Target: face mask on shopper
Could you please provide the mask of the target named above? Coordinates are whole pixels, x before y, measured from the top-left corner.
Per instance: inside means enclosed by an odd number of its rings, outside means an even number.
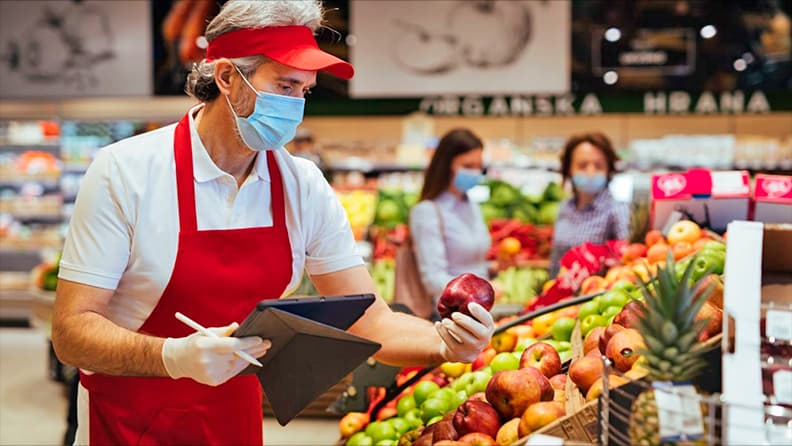
[[[576,189],[581,192],[592,194],[598,193],[600,191],[604,188],[607,182],[607,176],[603,173],[599,173],[591,175],[577,173],[579,174],[573,174],[572,181]]]
[[[235,118],[243,142],[252,149],[258,151],[270,149],[279,149],[294,138],[298,126],[302,122],[305,102],[304,98],[298,98],[258,91],[250,84],[246,77],[239,72],[243,80],[257,94],[254,110],[247,118],[238,117],[226,95],[226,99]]]
[[[459,190],[464,193],[468,192],[472,188],[478,184],[482,180],[483,176],[479,170],[471,169],[458,169],[454,177],[453,182],[454,186]]]

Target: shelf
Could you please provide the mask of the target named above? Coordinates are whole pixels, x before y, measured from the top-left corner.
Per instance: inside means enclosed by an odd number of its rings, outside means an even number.
[[[43,224],[55,224],[62,223],[65,219],[64,215],[58,214],[21,214],[23,215],[15,214],[8,214],[13,216],[14,219],[23,223],[36,224],[34,223]]]
[[[362,161],[340,162],[325,165],[324,169],[336,172],[350,172],[373,173],[404,172],[420,172],[424,170],[426,166],[422,166],[394,163],[373,163]]]
[[[0,183],[0,188],[12,188],[17,189],[25,185],[30,184],[34,184],[41,185],[44,189],[49,190],[56,190],[60,189],[60,183],[58,179],[41,179],[31,178],[29,179],[1,180]]]
[[[59,155],[60,151],[60,144],[0,144],[0,152],[4,152],[21,153],[29,151],[38,151],[47,152],[51,153],[55,155]]]

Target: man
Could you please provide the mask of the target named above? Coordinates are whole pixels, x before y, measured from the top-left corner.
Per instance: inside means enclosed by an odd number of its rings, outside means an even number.
[[[280,298],[295,287],[305,269],[321,295],[373,293],[376,288],[354,247],[354,241],[342,207],[314,164],[291,156],[282,148],[293,136],[301,120],[306,92],[314,85],[318,69],[347,79],[354,74],[350,64],[319,50],[312,33],[321,23],[321,5],[315,1],[230,1],[207,27],[208,55],[188,76],[187,91],[201,102],[176,124],[122,141],[101,150],[84,179],[64,249],[53,322],[53,344],[61,361],[81,368],[78,444],[261,444],[261,390],[255,376],[236,376],[248,363],[233,354],[239,349],[257,358],[265,355],[270,345],[266,339],[227,337],[261,298]],[[493,329],[492,317],[480,305],[470,305],[474,318],[458,313],[436,325],[393,311],[379,298],[349,331],[384,345],[376,359],[393,365],[430,364],[445,361],[471,361],[489,342]],[[175,311],[183,312],[221,336],[216,339],[193,332],[174,318]]]

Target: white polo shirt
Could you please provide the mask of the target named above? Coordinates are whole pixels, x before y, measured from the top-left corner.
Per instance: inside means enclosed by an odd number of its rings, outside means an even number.
[[[108,319],[129,330],[138,330],[155,307],[171,276],[177,251],[179,226],[173,145],[175,124],[124,140],[101,149],[84,177],[72,216],[60,266],[59,278],[115,291],[109,306]],[[276,157],[283,179],[286,198],[286,220],[292,251],[292,279],[284,296],[299,285],[304,270],[311,275],[324,274],[362,265],[346,215],[335,194],[316,165],[307,160],[293,157],[284,150],[277,150]],[[210,158],[196,131],[193,117],[201,104],[189,112],[193,156],[198,229],[224,229],[272,226],[270,183],[266,156],[257,156],[254,168],[240,189],[232,176],[220,170]]]

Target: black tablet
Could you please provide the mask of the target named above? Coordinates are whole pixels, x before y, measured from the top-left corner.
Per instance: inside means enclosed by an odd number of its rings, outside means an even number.
[[[366,310],[375,300],[374,294],[352,295],[279,299],[266,300],[259,302],[251,313],[236,331],[235,336],[243,336],[250,333],[249,329],[253,326],[260,315],[269,308],[275,308],[317,322],[344,330],[348,329],[364,314]]]

